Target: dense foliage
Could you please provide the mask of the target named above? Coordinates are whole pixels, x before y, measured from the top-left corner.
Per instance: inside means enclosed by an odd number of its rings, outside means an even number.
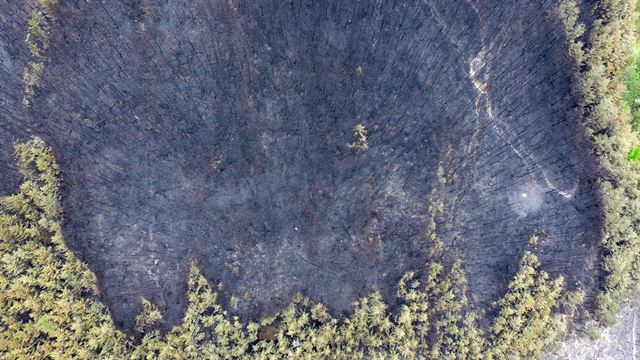
[[[636,148],[640,142],[637,134],[632,129],[632,119],[624,105],[625,97],[635,96],[633,87],[626,94],[622,79],[630,52],[634,44],[634,25],[637,17],[634,0],[599,0],[592,11],[595,19],[588,33],[584,32],[585,27],[578,22],[579,12],[574,0],[564,1],[560,8],[560,15],[567,31],[569,53],[575,60],[575,77],[582,99],[582,116],[594,145],[594,149],[605,171],[599,183],[602,194],[605,220],[602,243],[604,250],[603,267],[607,274],[599,300],[599,315],[604,321],[613,322],[620,299],[637,289],[640,275],[640,165],[636,160]]]
[[[631,119],[634,130],[640,130],[640,48],[640,44],[637,39],[640,31],[640,20],[636,19],[634,26],[635,37],[636,41],[633,47],[631,55],[628,61],[627,67],[623,75],[623,79],[625,87],[625,91],[623,95],[624,104],[631,115]],[[640,8],[640,1],[636,1],[636,13]]]
[[[431,358],[438,359],[513,359],[538,357],[563,329],[563,316],[551,315],[562,288],[562,279],[550,280],[548,273],[538,270],[539,264],[533,253],[525,253],[519,271],[509,285],[506,295],[496,303],[496,314],[487,330],[477,325],[478,314],[468,309],[464,271],[459,260],[448,266],[436,261],[428,261],[422,274],[408,273],[399,281],[397,294],[402,304],[397,311],[390,311],[378,292],[355,302],[352,316],[342,320],[332,318],[322,304],[316,304],[299,294],[288,307],[276,315],[256,323],[243,323],[226,312],[217,302],[217,293],[192,263],[188,288],[189,304],[182,322],[166,334],[160,333],[155,325],[162,321],[162,315],[152,303],[142,298],[143,312],[137,317],[137,334],[127,335],[115,328],[107,309],[100,301],[95,278],[91,271],[66,248],[60,226],[61,210],[58,200],[59,185],[57,164],[42,140],[35,138],[27,143],[15,146],[20,170],[25,180],[17,194],[0,199],[0,357],[8,359],[97,359],[223,359],[234,358],[257,359],[319,359]]]
[[[125,335],[116,330],[104,305],[95,299],[98,294],[94,275],[65,247],[59,223],[61,212],[57,197],[59,185],[57,166],[50,151],[46,149],[42,141],[36,140],[16,147],[21,172],[25,179],[18,194],[0,199],[0,357],[12,359],[77,358],[90,358],[95,355],[122,352],[126,342]]]

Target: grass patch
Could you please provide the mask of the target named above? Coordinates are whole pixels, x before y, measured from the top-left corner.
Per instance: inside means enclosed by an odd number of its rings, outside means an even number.
[[[632,162],[635,162],[640,160],[640,147],[635,147],[631,149],[627,157],[628,160]]]

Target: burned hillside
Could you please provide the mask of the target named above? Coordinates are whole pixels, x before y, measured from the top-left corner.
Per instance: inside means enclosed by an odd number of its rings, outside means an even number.
[[[118,325],[131,329],[143,295],[161,308],[170,324],[178,322],[184,309],[189,258],[196,258],[209,282],[221,284],[223,305],[246,319],[278,312],[298,291],[327,306],[335,316],[350,311],[352,302],[378,288],[392,304],[398,281],[407,270],[421,270],[433,247],[433,235],[441,240],[450,258],[462,258],[474,304],[487,304],[503,293],[524,251],[535,247],[547,272],[565,276],[568,289],[581,288],[591,296],[598,286],[599,197],[594,183],[598,169],[579,119],[578,95],[571,91],[571,63],[552,1],[516,1],[298,2],[182,0],[178,1],[64,1],[50,15],[50,37],[42,76],[27,107],[24,103],[23,73],[32,56],[24,46],[29,8],[11,1],[0,1],[0,90],[0,128],[3,192],[13,191],[18,183],[11,169],[12,143],[38,134],[52,147],[62,169],[65,241],[95,271],[105,299]]]

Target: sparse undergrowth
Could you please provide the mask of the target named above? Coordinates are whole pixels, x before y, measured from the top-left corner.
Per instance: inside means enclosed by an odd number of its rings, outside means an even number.
[[[367,131],[365,127],[361,122],[354,127],[353,132],[355,137],[357,138],[355,142],[348,144],[349,149],[353,150],[368,151],[369,147],[367,135]]]
[[[595,151],[605,172],[599,180],[604,210],[604,224],[602,244],[604,250],[603,267],[607,274],[598,303],[598,314],[601,320],[610,323],[614,321],[620,300],[639,288],[640,272],[640,166],[636,160],[639,141],[637,133],[632,130],[632,119],[628,109],[625,105],[623,75],[634,41],[634,24],[637,17],[634,0],[599,0],[594,7],[595,20],[589,32],[584,32],[585,27],[578,22],[579,11],[574,0],[563,1],[560,7],[560,17],[567,33],[569,54],[575,61],[575,80],[582,99],[582,115]]]
[[[299,295],[281,312],[258,323],[243,323],[228,314],[217,302],[217,293],[192,262],[188,290],[188,306],[182,323],[164,335],[155,329],[162,320],[161,312],[151,303],[142,299],[143,311],[137,318],[137,335],[127,335],[116,329],[105,306],[100,302],[95,275],[66,248],[60,226],[61,210],[58,200],[59,185],[58,167],[51,152],[40,139],[36,138],[27,143],[15,146],[20,170],[25,179],[18,194],[0,199],[0,357],[10,359],[42,358],[61,359],[77,358],[82,359],[108,358],[115,359],[213,359],[224,358],[267,359],[364,359],[423,358],[446,359],[514,359],[539,357],[564,328],[564,316],[551,314],[562,291],[562,279],[551,280],[548,274],[540,270],[537,258],[532,253],[525,253],[519,269],[503,298],[496,302],[496,314],[487,330],[477,325],[478,314],[468,308],[464,272],[458,260],[449,267],[430,260],[421,274],[410,272],[399,281],[397,295],[403,305],[392,313],[377,292],[356,302],[352,316],[342,320],[331,317],[324,306]]]
[[[44,57],[45,50],[49,48],[50,42],[50,30],[53,19],[53,8],[57,4],[57,0],[37,0],[34,7],[29,14],[28,29],[25,42],[31,54],[31,61],[28,62],[24,70],[22,79],[24,87],[24,92],[22,102],[23,106],[29,107],[35,95],[36,88],[40,85],[43,74],[44,66],[46,58]]]

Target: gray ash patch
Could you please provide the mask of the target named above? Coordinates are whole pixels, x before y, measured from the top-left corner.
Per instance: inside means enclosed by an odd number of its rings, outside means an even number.
[[[512,206],[514,210],[520,218],[535,214],[536,212],[540,210],[544,203],[545,195],[541,187],[534,183],[525,183],[520,185],[513,191],[508,194],[508,205]]]

